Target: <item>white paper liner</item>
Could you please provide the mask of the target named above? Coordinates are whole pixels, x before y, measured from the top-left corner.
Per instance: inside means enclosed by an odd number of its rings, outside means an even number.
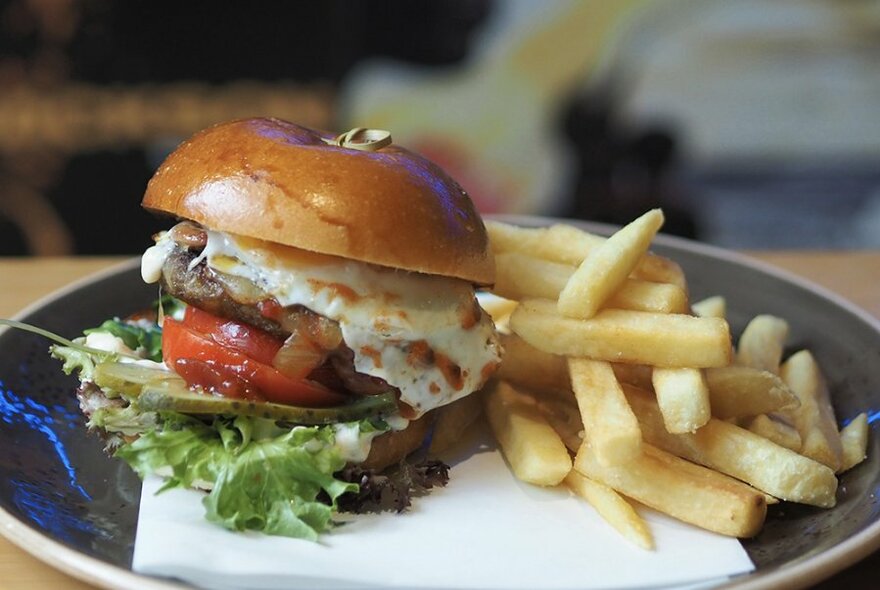
[[[649,510],[641,509],[656,539],[656,551],[645,551],[631,544],[609,527],[584,501],[560,489],[542,489],[515,481],[501,455],[483,436],[460,457],[452,458],[450,485],[415,500],[413,508],[404,514],[390,513],[358,517],[322,537],[319,543],[253,534],[232,533],[204,521],[200,492],[178,489],[154,495],[162,480],[150,477],[144,482],[133,564],[136,572],[178,578],[197,586],[220,589],[333,588],[377,587],[477,589],[548,589],[639,588],[672,586],[711,587],[754,568],[738,541],[691,527]]]

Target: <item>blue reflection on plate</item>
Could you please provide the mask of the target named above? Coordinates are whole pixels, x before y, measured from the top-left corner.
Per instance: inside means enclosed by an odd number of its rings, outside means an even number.
[[[77,481],[76,471],[71,462],[64,444],[59,437],[55,428],[60,427],[82,427],[78,422],[78,414],[66,410],[63,406],[57,405],[53,408],[54,412],[50,412],[48,408],[30,398],[22,398],[9,389],[0,380],[0,419],[8,425],[24,424],[44,436],[46,440],[50,443],[69,476],[69,483],[72,488],[80,493],[84,499],[90,501],[91,497]],[[60,417],[61,423],[56,422]]]

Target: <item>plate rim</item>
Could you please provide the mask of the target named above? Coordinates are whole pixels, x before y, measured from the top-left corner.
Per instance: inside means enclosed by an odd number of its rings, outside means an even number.
[[[170,581],[155,577],[143,575],[96,558],[76,550],[43,534],[0,507],[0,534],[14,545],[51,567],[95,586],[111,589],[116,588],[162,590],[189,588]],[[11,319],[19,321],[55,301],[95,282],[130,271],[139,264],[139,258],[132,257],[86,275],[35,300],[14,314]],[[11,328],[3,326],[0,330],[0,336]]]
[[[47,536],[17,518],[0,506],[0,534],[13,544],[49,566],[90,584],[105,588],[122,588],[156,590],[192,588],[171,580],[138,573],[85,554]],[[772,571],[762,572],[758,569],[731,579],[716,588],[743,590],[768,590],[801,588],[817,583],[854,564],[880,548],[880,518],[859,532],[840,543],[797,563],[782,565]],[[722,260],[775,277],[817,295],[856,317],[880,334],[880,319],[834,291],[800,275],[740,252],[693,240],[662,234],[657,235],[655,243]],[[139,265],[140,257],[134,256],[82,277],[35,300],[14,314],[11,319],[19,320],[55,301],[97,281],[130,271]],[[528,215],[485,215],[484,219],[534,226],[544,226],[557,222],[577,226],[588,231],[611,232],[618,226],[593,221]],[[0,328],[1,335],[9,328]]]

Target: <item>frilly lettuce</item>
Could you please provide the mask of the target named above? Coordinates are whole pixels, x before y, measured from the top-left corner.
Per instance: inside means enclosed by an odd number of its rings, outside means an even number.
[[[270,534],[315,540],[332,526],[338,498],[348,492],[358,493],[359,485],[337,478],[347,463],[335,444],[336,431],[333,426],[297,426],[259,418],[218,416],[205,420],[174,412],[140,412],[136,398],[95,389],[94,393],[114,401],[93,410],[88,424],[125,437],[114,436],[115,455],[130,464],[141,477],[154,472],[168,478],[162,490],[179,487],[210,489],[203,502],[208,520],[232,530],[251,530]],[[5,321],[6,325],[41,333],[59,343],[51,347],[51,355],[62,361],[65,373],[74,373],[90,387],[98,387],[93,382],[96,364],[118,359],[119,354],[87,348],[84,338],[69,340],[17,322]],[[108,332],[119,338],[142,358],[161,360],[161,327],[144,322],[127,322],[113,319],[85,333]],[[365,419],[356,423],[362,436],[372,436],[390,429],[382,419]],[[132,436],[139,436],[132,442],[123,442]]]
[[[344,468],[345,462],[334,445],[333,427],[312,427],[298,426],[268,438],[257,439],[253,437],[255,429],[262,429],[261,419],[243,417],[231,418],[218,417],[210,424],[179,414],[163,414],[164,424],[119,449],[116,455],[129,463],[141,476],[158,471],[170,475],[162,490],[178,487],[211,487],[203,502],[208,520],[233,530],[252,530],[270,534],[314,540],[331,526],[337,498],[345,492],[358,492],[358,485],[337,479],[333,474]],[[375,430],[377,425],[364,420],[363,431]]]

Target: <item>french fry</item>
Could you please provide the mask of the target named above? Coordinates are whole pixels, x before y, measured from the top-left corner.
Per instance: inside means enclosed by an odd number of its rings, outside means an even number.
[[[573,469],[565,478],[566,485],[574,492],[586,500],[598,513],[604,520],[619,532],[622,536],[643,549],[650,550],[654,548],[653,537],[645,522],[628,502],[610,487],[592,480]]]
[[[614,293],[604,304],[603,308],[652,312],[659,313],[682,314],[688,312],[688,297],[686,291],[677,285],[651,282],[637,279],[626,279],[620,289]]]
[[[801,446],[801,438],[796,428],[787,422],[774,415],[761,414],[745,420],[742,426],[750,431],[763,437],[779,445],[799,453]]]
[[[722,296],[712,296],[691,304],[692,313],[699,317],[707,317],[726,318],[726,299]]]
[[[561,398],[546,398],[536,399],[537,405],[548,422],[560,437],[565,445],[572,453],[576,453],[585,438],[582,419],[576,401],[573,396],[568,400]]]
[[[518,302],[489,294],[485,297],[481,296],[480,301],[480,306],[485,312],[489,314],[495,324],[499,328],[509,320],[509,317],[515,308]]]
[[[681,520],[721,534],[738,537],[752,537],[760,530],[766,515],[766,504],[764,495],[744,484],[714,471],[693,464],[646,444],[641,455],[628,463],[616,466],[607,466],[599,462],[590,444],[585,442],[577,454],[574,464],[578,472],[648,506]]]
[[[695,369],[669,369],[657,368],[653,370],[652,381],[657,400],[667,431],[674,433],[694,432],[708,421],[711,416],[709,391],[702,371]]]
[[[539,228],[525,228],[499,222],[488,220],[486,226],[494,253],[518,252],[540,258],[548,261],[577,266],[581,264],[588,253],[602,244],[607,239],[583,231],[568,225],[561,224]],[[667,258],[648,253],[641,260],[633,273],[633,278],[654,282],[673,284],[687,292],[685,276],[680,266]]]
[[[504,324],[501,343],[506,352],[495,382],[484,397],[488,420],[514,474],[523,481],[550,486],[562,482],[593,505],[602,517],[634,543],[650,549],[654,542],[645,523],[622,494],[674,517],[723,534],[742,537],[755,535],[763,524],[767,505],[784,500],[829,508],[836,505],[837,474],[865,460],[869,429],[867,414],[860,414],[839,432],[824,379],[812,356],[804,350],[780,364],[789,329],[786,320],[770,315],[755,316],[740,337],[735,355],[731,345],[725,297],[717,296],[689,304],[685,277],[679,264],[647,251],[664,218],[654,209],[606,239],[566,225],[528,229],[491,221],[487,225],[498,275],[493,294],[508,299],[489,309]],[[532,394],[519,393],[512,384]]]
[[[751,320],[741,335],[737,345],[736,364],[778,374],[784,347],[789,331],[788,323],[783,319],[770,315],[759,315]]]
[[[579,358],[569,358],[568,363],[572,386],[584,426],[585,435],[600,462],[605,465],[615,465],[625,463],[640,455],[642,440],[638,422],[627,401],[609,363]]]
[[[495,284],[491,290],[499,296],[517,300],[528,298],[536,298],[557,299],[561,291],[575,270],[575,266],[549,261],[533,256],[519,252],[503,252],[495,255],[496,267]]]
[[[627,383],[643,389],[651,390],[653,388],[652,377],[654,369],[653,367],[646,365],[623,363],[612,363],[612,368],[617,378],[620,383]]]
[[[845,472],[861,462],[866,458],[868,438],[868,418],[866,413],[861,413],[855,418],[845,427],[841,430],[840,435],[842,446],[842,458],[841,465],[838,472]]]
[[[508,252],[496,255],[496,281],[492,291],[498,296],[516,300],[531,298],[557,299],[568,281],[576,270],[574,266],[546,261],[536,257],[516,252]],[[621,286],[604,304],[604,308],[623,309],[661,313],[685,313],[688,308],[687,293],[677,285],[651,282],[635,279],[626,279]]]
[[[650,253],[648,253],[641,260],[633,273],[633,278],[640,279],[645,281],[675,285],[681,288],[687,295],[688,287],[683,270],[677,263],[665,257]]]
[[[664,222],[663,213],[658,209],[654,209],[635,220],[614,234],[600,246],[590,251],[559,294],[558,305],[559,312],[563,315],[576,318],[588,319],[594,316],[606,302],[621,286],[647,251],[654,236]]]
[[[496,256],[501,253],[516,252],[527,254],[549,261],[576,266],[580,264],[588,253],[603,243],[605,238],[578,229],[569,225],[559,224],[548,227],[526,228],[487,219],[485,223],[493,252]]]
[[[692,316],[675,314],[659,314],[622,310],[604,310],[588,321],[562,317],[558,314],[552,301],[542,300],[525,300],[517,307],[510,319],[511,329],[536,348],[555,354],[664,367],[683,367],[698,368],[729,365],[731,353],[729,330],[726,321],[715,318],[697,318]]]
[[[492,431],[510,465],[513,472],[519,480],[537,485],[550,486],[559,484],[571,470],[572,462],[568,451],[559,436],[547,422],[533,400],[519,393],[504,381],[498,383],[486,393],[485,409]]]
[[[797,407],[799,403],[798,398],[781,378],[773,373],[741,366],[730,366],[706,369],[705,373],[710,395],[712,414],[721,419],[745,417]]]
[[[826,466],[783,447],[738,426],[714,418],[693,434],[672,434],[667,432],[653,396],[649,393],[623,384],[624,392],[639,421],[645,441],[675,455],[716,470],[741,480],[770,495],[782,499],[822,507],[834,507],[837,481],[833,471]]]
[[[570,382],[567,363],[565,357],[545,352],[535,348],[526,342],[516,334],[500,334],[499,339],[504,351],[503,361],[497,372],[497,377],[536,392],[558,392],[563,391],[570,392]]]
[[[833,409],[831,405],[827,386],[815,359],[809,351],[803,350],[792,355],[780,368],[782,378],[799,399],[800,403],[798,407],[787,412],[792,418],[802,440],[801,453],[820,462],[837,471],[841,465],[842,448]]]

